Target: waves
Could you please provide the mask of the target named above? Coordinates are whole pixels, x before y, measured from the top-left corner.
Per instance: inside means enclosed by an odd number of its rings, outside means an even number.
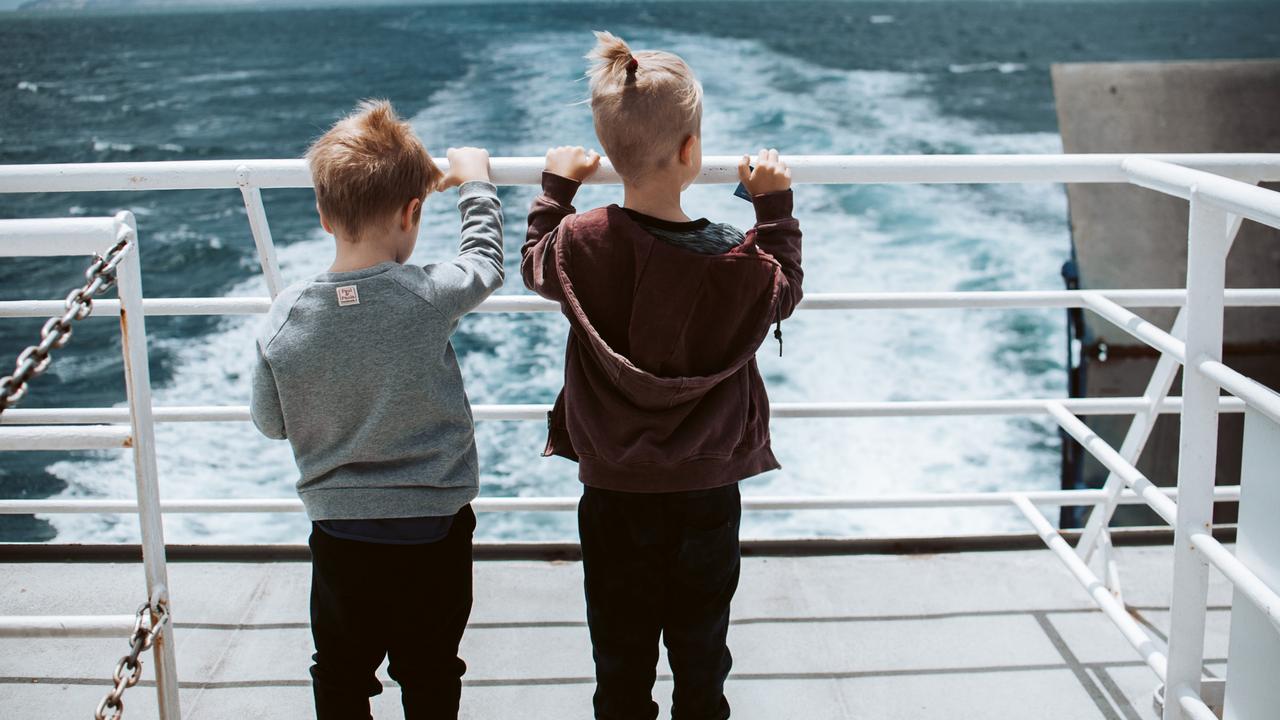
[[[91,140],[93,152],[101,154],[115,153],[122,154],[132,154],[139,151],[146,152],[152,148],[139,147],[139,144],[102,140],[96,137]],[[185,148],[181,145],[173,143],[161,143],[154,146],[154,150],[164,153],[176,154],[185,152]]]
[[[1028,289],[1059,287],[1057,271],[1068,250],[1064,197],[1053,186],[806,186],[797,189],[797,214],[805,233],[806,291]],[[703,139],[707,154],[737,154],[768,145],[793,154],[1058,152],[1057,136],[1046,133],[993,133],[978,124],[945,115],[930,96],[931,77],[907,72],[832,69],[800,60],[754,41],[623,27],[618,30],[638,47],[665,47],[683,55],[700,74],[706,90]],[[923,311],[803,312],[785,323],[787,355],[779,359],[768,346],[759,359],[773,400],[884,400],[1006,397],[1062,393],[1063,376],[1058,358],[1063,318],[1055,311]],[[969,418],[774,421],[774,446],[785,469],[746,482],[747,494],[873,494],[1057,487],[1057,455],[1052,428],[1041,422],[989,417]],[[465,74],[424,99],[413,123],[434,155],[456,144],[482,144],[503,155],[541,155],[549,144],[595,144],[582,76],[583,33],[522,32],[474,49]],[[290,497],[296,474],[287,444],[263,440],[248,424],[162,424],[158,430],[163,497]],[[566,323],[556,315],[473,315],[462,322],[455,340],[472,403],[550,402],[560,385]],[[159,404],[244,404],[247,396],[257,318],[228,318],[205,336],[161,341],[173,359],[172,381],[155,392]],[[999,511],[909,511],[871,513],[809,512],[748,514],[745,536],[894,535],[994,531],[1014,527],[1014,518]],[[477,428],[485,495],[572,495],[578,492],[574,465],[539,457],[545,430],[543,423],[481,422]],[[171,542],[299,542],[307,531],[304,517],[227,514],[169,516],[165,529]],[[102,453],[50,465],[49,472],[68,483],[67,496],[130,497],[133,484],[131,462],[120,454]],[[571,515],[518,513],[483,517],[480,537],[563,539],[575,534]],[[430,198],[415,262],[442,258],[456,247],[458,221],[451,197]],[[725,186],[696,186],[687,193],[687,212],[748,227],[753,211]],[[294,281],[325,269],[332,242],[317,229],[278,250],[283,274]],[[136,540],[136,521],[92,516],[56,516],[59,540]],[[524,215],[534,188],[504,188],[508,282],[502,293],[522,293],[517,269]],[[619,187],[585,187],[575,204],[583,209],[622,199]],[[1003,64],[951,65],[950,73],[1006,72]],[[95,152],[132,153],[130,144],[94,139]],[[264,295],[260,277],[235,286],[235,295]],[[233,72],[192,77],[201,84],[234,81]]]
[[[1027,65],[1023,63],[1011,62],[982,62],[969,64],[948,64],[948,72],[960,75],[980,72],[997,72],[1001,74],[1011,74],[1027,70]]]

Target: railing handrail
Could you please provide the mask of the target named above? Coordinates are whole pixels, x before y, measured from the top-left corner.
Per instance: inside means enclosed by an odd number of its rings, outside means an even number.
[[[1227,211],[1280,229],[1280,194],[1201,170],[1153,158],[1131,157],[1122,162],[1122,167],[1134,184],[1187,200],[1195,198],[1207,201]]]
[[[1161,414],[1176,414],[1182,410],[1181,397],[1165,398],[1153,407],[1144,397],[1098,397],[1094,398],[1036,398],[949,400],[839,401],[798,402],[776,401],[770,403],[770,415],[774,419],[817,418],[952,417],[963,416],[1030,416],[1051,414],[1055,405],[1078,415],[1129,415],[1146,410]],[[10,426],[96,425],[129,422],[129,408],[79,407],[64,408],[12,409],[0,416],[0,429]],[[248,405],[157,406],[153,409],[156,423],[227,422],[250,422],[250,411]],[[543,420],[552,408],[550,404],[479,404],[472,405],[473,418],[478,421],[505,420]],[[1243,413],[1246,406],[1244,400],[1230,396],[1219,398],[1219,413]]]
[[[1116,289],[1112,290],[990,291],[901,291],[834,293],[811,293],[802,300],[797,309],[802,311],[839,310],[1084,308],[1089,306],[1089,296],[1101,297],[1125,308],[1178,308],[1185,303],[1186,291],[1177,289]],[[144,298],[143,307],[148,316],[232,315],[265,314],[270,309],[271,297],[172,297]],[[471,312],[486,313],[542,313],[559,311],[558,303],[530,294],[498,294],[489,297]],[[1225,305],[1232,307],[1280,307],[1280,288],[1240,288],[1226,290]],[[61,300],[11,300],[0,302],[0,318],[45,317],[61,307]],[[95,302],[95,314],[101,316],[119,315],[119,301],[105,299]]]
[[[1126,160],[1141,159],[1172,163],[1207,172],[1259,181],[1280,181],[1280,154],[1246,153],[1196,154],[1144,154],[804,155],[784,155],[797,183],[817,184],[936,183],[1130,183],[1123,165]],[[107,191],[227,189],[249,186],[263,189],[312,187],[310,175],[303,159],[232,159],[219,160],[0,165],[0,193],[92,192]],[[491,174],[497,185],[535,185],[539,183],[545,160],[540,157],[492,157]],[[705,156],[698,183],[736,183],[738,156]],[[588,184],[615,184],[621,181],[606,158]],[[448,168],[447,159],[436,160],[443,170]]]
[[[743,495],[743,510],[880,509],[962,507],[1004,507],[1022,497],[1036,505],[1057,506],[1094,506],[1106,501],[1106,492],[1100,489],[1081,490],[1007,491],[989,491],[876,495],[831,495],[817,496]],[[305,511],[301,499],[295,498],[210,498],[170,499],[160,501],[161,512],[167,514],[248,513],[296,513]],[[54,498],[37,500],[0,500],[0,514],[134,514],[140,511],[138,503],[127,499],[97,499]],[[475,512],[576,512],[579,498],[569,496],[499,497],[484,496],[471,501]],[[1217,486],[1214,499],[1221,502],[1239,502],[1240,486]],[[1121,493],[1118,503],[1136,505],[1145,504],[1149,501],[1138,493],[1130,490]],[[1176,500],[1177,488],[1156,488],[1155,493]]]

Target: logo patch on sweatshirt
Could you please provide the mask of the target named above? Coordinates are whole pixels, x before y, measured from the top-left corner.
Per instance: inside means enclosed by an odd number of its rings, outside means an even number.
[[[354,284],[347,286],[340,286],[336,288],[338,304],[340,307],[359,304],[358,289]]]

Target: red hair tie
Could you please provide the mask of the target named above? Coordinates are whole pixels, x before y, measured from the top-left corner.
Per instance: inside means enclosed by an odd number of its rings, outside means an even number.
[[[631,55],[627,64],[626,69],[629,72],[633,73],[637,70],[638,66],[638,61],[633,54]]]

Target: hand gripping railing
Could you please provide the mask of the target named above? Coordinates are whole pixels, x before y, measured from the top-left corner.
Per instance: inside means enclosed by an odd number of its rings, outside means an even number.
[[[1157,368],[1142,397],[949,401],[776,403],[775,418],[1018,414],[1050,416],[1112,472],[1101,490],[818,497],[747,497],[743,507],[760,510],[775,509],[1015,506],[1169,688],[1164,720],[1203,716],[1208,710],[1199,694],[1206,598],[1204,560],[1212,563],[1276,623],[1276,593],[1208,534],[1213,499],[1238,500],[1239,487],[1213,487],[1217,413],[1256,408],[1276,419],[1280,405],[1273,393],[1220,363],[1223,306],[1280,306],[1280,289],[1223,290],[1222,262],[1242,216],[1277,226],[1280,197],[1250,183],[1280,180],[1280,155],[1135,155],[971,156],[929,157],[805,156],[787,158],[797,183],[1136,183],[1191,200],[1190,265],[1187,289],[945,293],[866,293],[810,294],[800,309],[1083,307],[1094,311],[1162,352]],[[281,282],[260,189],[311,186],[306,167],[300,159],[20,166],[0,167],[0,192],[59,192],[238,188],[242,194],[270,297],[277,293]],[[1116,504],[1145,502],[1176,529],[1173,623],[1168,648],[1130,617],[1117,597],[1113,563],[1104,584],[1087,565],[1096,548],[1109,549],[1107,526]],[[0,433],[14,433],[0,449],[34,441],[45,447],[66,447],[79,443],[110,444],[113,423],[194,422],[249,419],[244,406],[162,407],[151,411],[147,377],[145,398],[131,396],[130,408],[17,409],[0,416]],[[297,499],[221,499],[157,501],[153,455],[149,469],[139,463],[139,500],[0,500],[0,513],[120,512],[155,518],[157,532],[142,535],[149,556],[164,565],[157,520],[162,512],[273,512],[302,510]],[[122,289],[121,303],[98,302],[98,312],[129,315],[252,314],[266,312],[271,298],[139,298]],[[1183,414],[1178,490],[1156,487],[1134,467],[1157,416],[1163,413]],[[1071,548],[1035,505],[1087,505],[1095,507],[1078,547]],[[576,498],[480,498],[475,504],[477,511],[571,511]],[[497,184],[537,184],[542,167],[541,158],[493,158],[493,177]],[[1130,414],[1134,420],[1119,452],[1102,441],[1079,419],[1080,415]],[[540,405],[481,405],[474,408],[477,420],[543,419],[546,408]],[[478,308],[485,312],[547,312],[557,306],[529,296],[496,296]],[[1132,313],[1129,307],[1181,307],[1172,333],[1165,333]],[[699,182],[736,183],[736,157],[708,157]],[[0,317],[32,317],[57,309],[47,301],[0,301]],[[1175,373],[1185,363],[1183,398],[1167,397]],[[100,633],[99,623],[69,618],[69,626],[83,633]],[[613,183],[618,179],[607,163],[590,182]],[[176,712],[162,702],[162,718],[177,718]],[[1237,397],[1217,398],[1218,385]],[[48,618],[35,623],[48,631]]]
[[[25,220],[0,220],[0,256],[108,256],[115,265],[115,281],[119,296],[117,311],[120,320],[128,404],[128,425],[66,426],[56,428],[23,426],[0,426],[0,450],[133,448],[137,494],[135,510],[139,514],[147,599],[136,620],[115,616],[91,617],[0,617],[0,636],[100,636],[122,626],[134,625],[131,653],[116,667],[111,691],[98,706],[96,717],[120,717],[122,692],[136,683],[142,669],[137,654],[147,645],[153,652],[158,702],[162,719],[179,718],[179,703],[171,627],[166,623],[169,609],[168,584],[155,452],[154,427],[136,223],[131,213],[104,218]],[[79,318],[84,296],[72,293],[63,310]],[[106,281],[89,277],[86,290]],[[73,308],[73,297],[82,303]]]

